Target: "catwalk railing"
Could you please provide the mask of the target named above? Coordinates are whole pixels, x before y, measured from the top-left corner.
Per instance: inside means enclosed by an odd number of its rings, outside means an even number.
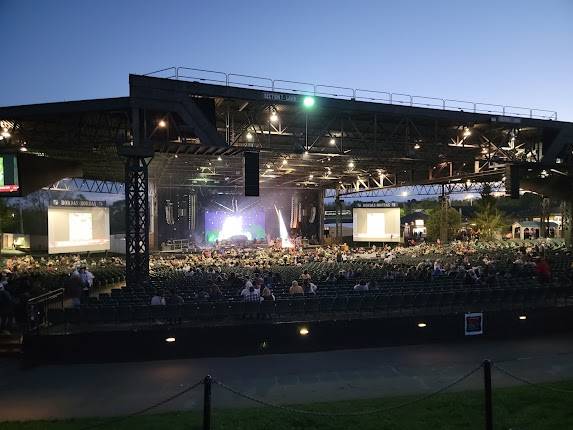
[[[223,72],[189,67],[173,66],[148,73],[143,76],[160,77],[170,79],[194,81],[203,83],[284,93],[325,97],[406,106],[497,115],[549,120],[557,120],[557,112],[552,110],[468,101],[406,94],[387,91],[380,91],[294,81],[273,79],[264,77]]]
[[[418,396],[411,396],[399,402],[379,407],[360,410],[339,410],[331,411],[313,409],[312,406],[293,406],[276,403],[248,393],[236,387],[231,387],[218,378],[209,375],[172,395],[151,405],[124,416],[100,421],[82,428],[81,430],[89,430],[97,428],[107,428],[136,416],[142,415],[192,392],[203,386],[202,395],[202,430],[209,430],[214,429],[213,410],[213,389],[216,388],[259,407],[267,408],[281,414],[282,420],[285,416],[302,416],[313,417],[320,420],[325,419],[337,419],[350,418],[358,421],[361,417],[374,416],[382,418],[391,418],[393,413],[399,410],[409,410],[417,406],[430,407],[426,402],[461,384],[481,371],[483,392],[483,408],[481,414],[483,418],[483,429],[488,430],[494,429],[495,406],[492,374],[495,370],[498,374],[525,385],[547,393],[556,393],[562,396],[573,395],[573,390],[563,388],[544,383],[540,384],[515,374],[491,361],[486,359],[482,363],[437,389]],[[441,416],[441,422],[447,422],[447,417]],[[475,408],[475,403],[471,407]]]

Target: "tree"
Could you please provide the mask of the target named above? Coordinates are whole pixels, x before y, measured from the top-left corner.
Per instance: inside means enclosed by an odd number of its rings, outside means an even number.
[[[480,238],[486,240],[491,240],[495,239],[497,231],[505,225],[503,213],[497,209],[496,200],[491,194],[491,187],[487,184],[485,184],[482,191],[480,199],[477,204],[478,207],[473,220],[480,234]]]
[[[427,234],[428,238],[433,241],[437,240],[440,236],[441,214],[441,208],[438,206],[428,211],[428,218],[426,222]],[[448,234],[448,238],[453,238],[457,233],[461,224],[461,217],[458,211],[453,208],[448,208],[447,216]]]

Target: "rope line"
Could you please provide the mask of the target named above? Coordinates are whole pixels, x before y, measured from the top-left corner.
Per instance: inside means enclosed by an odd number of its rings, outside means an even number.
[[[493,367],[502,373],[511,378],[523,383],[527,385],[533,386],[537,388],[560,393],[564,393],[573,394],[573,390],[559,389],[561,388],[551,387],[543,384],[535,383],[522,377],[515,375],[507,370],[501,367],[496,364],[493,364]]]
[[[81,430],[89,430],[117,423],[126,420],[135,416],[141,415],[149,411],[172,401],[179,397],[184,395],[193,390],[199,386],[203,384],[203,380],[201,380],[189,387],[188,387],[169,397],[154,404],[143,409],[137,411],[125,416],[110,420],[102,421],[98,423],[87,426],[80,429]]]
[[[238,396],[264,406],[280,409],[287,412],[310,415],[330,417],[357,416],[361,416],[372,415],[397,410],[426,400],[440,394],[465,380],[480,370],[483,366],[480,365],[452,382],[437,390],[415,399],[403,402],[397,405],[368,410],[355,412],[347,412],[333,413],[307,410],[294,408],[276,404],[257,398],[241,392],[227,385],[216,379],[213,379],[213,382],[222,388]]]

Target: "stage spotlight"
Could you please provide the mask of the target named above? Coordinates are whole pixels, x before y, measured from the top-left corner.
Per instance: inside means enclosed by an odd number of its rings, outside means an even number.
[[[469,186],[470,186],[472,182],[471,181],[469,178],[466,182],[466,185]]]
[[[271,169],[271,164],[269,163],[267,163],[266,166],[267,169]]]
[[[416,325],[420,328],[424,328],[427,327],[427,324],[423,322],[421,322]]]
[[[351,160],[348,164],[348,166],[351,170],[352,169],[355,167],[355,163],[352,161]]]
[[[305,108],[311,108],[315,105],[315,101],[314,97],[309,96],[305,96],[303,100],[303,104]]]
[[[277,122],[278,120],[278,116],[276,112],[277,111],[273,111],[270,116],[270,121],[273,122]]]
[[[247,132],[246,137],[247,140],[252,140],[253,136],[251,132]]]
[[[163,128],[165,128],[167,126],[167,122],[165,120],[161,119],[158,123],[158,127]]]
[[[288,161],[285,157],[282,161],[282,165],[287,165],[288,163]]]
[[[467,127],[464,128],[463,137],[468,138],[471,134],[471,130]]]
[[[422,147],[417,143],[414,145],[414,149],[418,150],[419,149]]]
[[[305,327],[303,327],[299,329],[299,334],[302,336],[307,336],[309,333],[309,329]]]
[[[7,139],[11,137],[11,135],[5,127],[0,134],[1,137]]]
[[[331,138],[329,142],[331,146],[332,145],[335,145],[336,143],[335,139],[333,138]]]
[[[525,315],[521,315],[517,318],[519,318],[519,320],[526,320],[527,318],[527,316]]]
[[[222,157],[220,156],[218,156],[217,159],[217,161],[222,161]]]
[[[174,337],[167,337],[165,340],[165,342],[170,343],[172,343],[176,341],[176,338]]]
[[[27,152],[28,150],[25,146],[21,146],[20,149],[21,152]]]
[[[304,153],[305,156],[308,156],[309,155],[309,151],[307,150],[305,150]]]
[[[314,178],[313,174],[310,174],[309,176],[309,180],[312,180]]]

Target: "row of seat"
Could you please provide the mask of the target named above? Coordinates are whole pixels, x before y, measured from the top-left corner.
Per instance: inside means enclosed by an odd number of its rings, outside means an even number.
[[[368,315],[375,316],[385,316],[436,313],[444,314],[480,310],[496,310],[519,309],[567,305],[572,291],[568,288],[550,287],[548,288],[534,288],[483,290],[465,290],[445,292],[431,292],[404,294],[391,294],[345,295],[321,297],[280,299],[275,301],[247,302],[226,300],[220,301],[200,301],[179,305],[157,306],[144,305],[128,306],[103,306],[89,305],[79,308],[53,309],[49,310],[49,319],[53,324],[72,323],[103,323],[157,321],[202,320],[206,321],[239,318],[249,315],[263,315],[275,318],[284,318],[305,316],[309,318],[335,318],[341,315],[352,316]]]

